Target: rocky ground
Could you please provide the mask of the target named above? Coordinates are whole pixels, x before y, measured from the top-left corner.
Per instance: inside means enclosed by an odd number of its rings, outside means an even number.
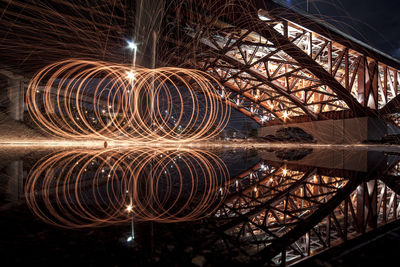
[[[18,142],[29,139],[30,140],[42,140],[46,139],[46,136],[38,130],[25,124],[22,122],[16,121],[12,119],[4,113],[0,113],[0,138],[1,142],[7,142],[5,141],[13,142],[11,141]]]

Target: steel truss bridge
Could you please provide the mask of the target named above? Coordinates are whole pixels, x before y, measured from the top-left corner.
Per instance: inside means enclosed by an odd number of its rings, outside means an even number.
[[[323,251],[369,232],[398,219],[400,215],[400,187],[397,181],[399,173],[399,156],[391,158],[391,163],[387,165],[385,160],[381,168],[377,168],[375,172],[355,171],[331,168],[324,168],[298,163],[269,160],[262,160],[251,168],[231,180],[229,185],[224,193],[226,197],[224,204],[217,210],[209,220],[212,230],[206,247],[211,247],[217,251],[232,251],[232,258],[241,253],[251,258],[253,262],[261,266],[265,264],[283,265],[296,263]],[[239,252],[235,249],[240,248]]]
[[[181,50],[175,54],[184,59],[187,66],[201,69],[210,73],[224,85],[220,97],[227,100],[231,106],[242,112],[262,125],[268,125],[291,118],[298,121],[307,121],[394,113],[400,88],[400,62],[340,32],[310,16],[278,5],[271,1],[245,2],[229,1],[230,5],[206,5],[199,9],[182,9],[178,19],[173,18],[170,23],[178,22],[184,35],[191,37],[184,42],[184,51],[195,51],[185,56]]]

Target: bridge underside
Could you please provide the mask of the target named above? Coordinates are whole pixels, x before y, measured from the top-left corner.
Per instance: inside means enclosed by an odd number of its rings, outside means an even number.
[[[169,61],[175,56],[184,62],[184,66],[199,68],[212,74],[223,86],[220,97],[245,114],[258,122],[261,126],[268,126],[270,121],[284,123],[296,117],[307,117],[311,120],[325,120],[333,112],[349,111],[353,117],[372,116],[380,116],[385,105],[398,95],[400,87],[400,62],[369,47],[319,22],[307,15],[298,13],[265,0],[266,5],[248,4],[241,5],[240,1],[233,1],[231,6],[203,4],[192,9],[178,9],[179,13],[178,19],[169,20],[169,25],[177,25],[170,30],[188,41],[180,42],[170,54]],[[170,35],[166,35],[165,41],[170,41]]]

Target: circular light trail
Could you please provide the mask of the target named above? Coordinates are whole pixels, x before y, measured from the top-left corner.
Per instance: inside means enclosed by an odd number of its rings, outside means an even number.
[[[32,169],[28,177],[25,189],[26,202],[35,214],[45,222],[61,227],[74,228],[93,227],[125,222],[132,220],[138,221],[176,222],[201,219],[215,210],[224,199],[221,188],[225,188],[226,181],[229,177],[228,171],[223,161],[213,154],[205,151],[184,149],[163,149],[153,150],[142,148],[138,148],[132,151],[109,150],[105,151],[66,151],[49,155],[41,159]]]
[[[198,70],[170,67],[154,69],[149,69],[138,67],[132,68],[128,66],[98,61],[79,60],[71,59],[52,64],[44,68],[33,77],[29,84],[27,92],[27,104],[30,115],[37,125],[50,134],[70,139],[102,139],[109,140],[122,139],[137,142],[186,142],[206,140],[218,134],[226,125],[230,115],[230,108],[220,97],[221,85],[208,74]]]

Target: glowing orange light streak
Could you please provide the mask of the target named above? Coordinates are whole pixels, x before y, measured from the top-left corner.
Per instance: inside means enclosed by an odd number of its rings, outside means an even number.
[[[148,69],[136,67],[134,73],[128,66],[103,62],[71,59],[52,64],[39,71],[30,81],[27,92],[27,106],[32,119],[44,130],[52,135],[75,139],[104,139],[108,140],[125,139],[141,142],[186,142],[206,140],[218,134],[225,127],[230,115],[230,106],[221,101],[218,91],[221,85],[208,74],[197,70],[170,67],[155,69]]]
[[[38,217],[48,223],[63,227],[81,228],[126,222],[130,220],[141,221],[175,222],[201,219],[213,212],[224,199],[220,192],[223,188],[229,175],[225,165],[216,155],[205,151],[186,149],[160,149],[154,150],[142,148],[128,151],[113,150],[101,151],[67,151],[50,155],[39,161],[29,174],[25,188],[25,196],[28,205]]]

